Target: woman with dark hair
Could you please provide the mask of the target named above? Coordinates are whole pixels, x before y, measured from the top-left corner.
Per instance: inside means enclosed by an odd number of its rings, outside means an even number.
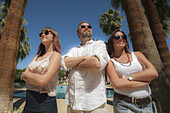
[[[129,48],[127,40],[127,37],[124,32],[120,30],[117,30],[111,34],[108,40],[108,52],[111,59],[106,68],[109,79],[114,88],[114,99],[113,103],[114,109],[114,113],[152,113],[157,110],[156,109],[155,104],[152,100],[151,94],[151,90],[149,86],[149,83],[154,79],[158,77],[158,73],[154,67],[141,52],[136,51],[136,52],[129,53]],[[154,109],[151,108],[154,107]]]
[[[27,83],[26,99],[26,103],[24,108],[23,113],[57,113],[56,94],[56,83],[58,75],[58,72],[60,68],[61,56],[61,48],[60,41],[58,35],[56,31],[50,28],[46,27],[47,28],[42,29],[41,33],[39,34],[41,41],[38,52],[32,62],[30,63],[25,72],[22,73],[21,78],[23,80]]]

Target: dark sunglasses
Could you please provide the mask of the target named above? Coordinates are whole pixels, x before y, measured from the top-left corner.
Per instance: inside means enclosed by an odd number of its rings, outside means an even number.
[[[86,26],[90,29],[92,29],[92,26],[90,25],[81,25],[81,29],[86,27]]]
[[[120,35],[120,36],[118,35],[112,37],[115,38],[113,39],[119,40],[121,36],[122,38],[125,39],[126,39],[126,36],[124,35]]]
[[[44,34],[46,35],[50,34],[48,33],[50,32],[55,36],[51,31],[45,30]],[[41,37],[43,33],[42,32],[38,35]]]

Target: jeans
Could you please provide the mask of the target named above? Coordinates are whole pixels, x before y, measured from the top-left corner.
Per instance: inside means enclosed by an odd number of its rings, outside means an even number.
[[[152,101],[147,105],[146,106],[142,106],[138,107],[138,106],[132,103],[129,103],[123,100],[117,99],[119,98],[114,97],[113,104],[114,109],[114,113],[157,113],[157,111],[155,103]]]

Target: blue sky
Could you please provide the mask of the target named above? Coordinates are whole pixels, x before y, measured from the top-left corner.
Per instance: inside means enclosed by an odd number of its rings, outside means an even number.
[[[24,60],[18,62],[17,69],[21,69],[26,68],[35,56],[36,52],[37,53],[40,42],[39,34],[41,30],[45,27],[50,27],[57,31],[58,32],[61,43],[62,49],[62,55],[66,54],[71,48],[79,45],[80,41],[77,35],[76,31],[78,24],[82,21],[86,21],[92,25],[93,34],[92,38],[102,40],[106,42],[107,41],[109,36],[106,36],[102,31],[99,26],[99,22],[98,20],[102,14],[111,8],[110,0],[47,0],[28,0],[27,5],[25,9],[24,17],[27,21],[28,23],[27,27],[28,31],[28,36],[31,40],[29,41],[31,45],[31,50],[29,54]],[[129,31],[127,27],[127,21],[124,12],[121,11],[121,16],[124,16],[125,19],[122,23],[122,30],[128,35]],[[167,42],[170,49],[170,39]],[[130,46],[130,48],[132,48],[131,43],[129,40]]]

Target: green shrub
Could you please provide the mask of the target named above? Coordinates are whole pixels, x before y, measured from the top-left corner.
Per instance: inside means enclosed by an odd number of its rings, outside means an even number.
[[[25,86],[27,84],[24,82],[17,82],[19,83],[14,83],[14,87],[17,88],[21,88]]]
[[[19,77],[21,76],[16,75],[14,80],[15,84],[17,82],[22,82],[21,78]]]

